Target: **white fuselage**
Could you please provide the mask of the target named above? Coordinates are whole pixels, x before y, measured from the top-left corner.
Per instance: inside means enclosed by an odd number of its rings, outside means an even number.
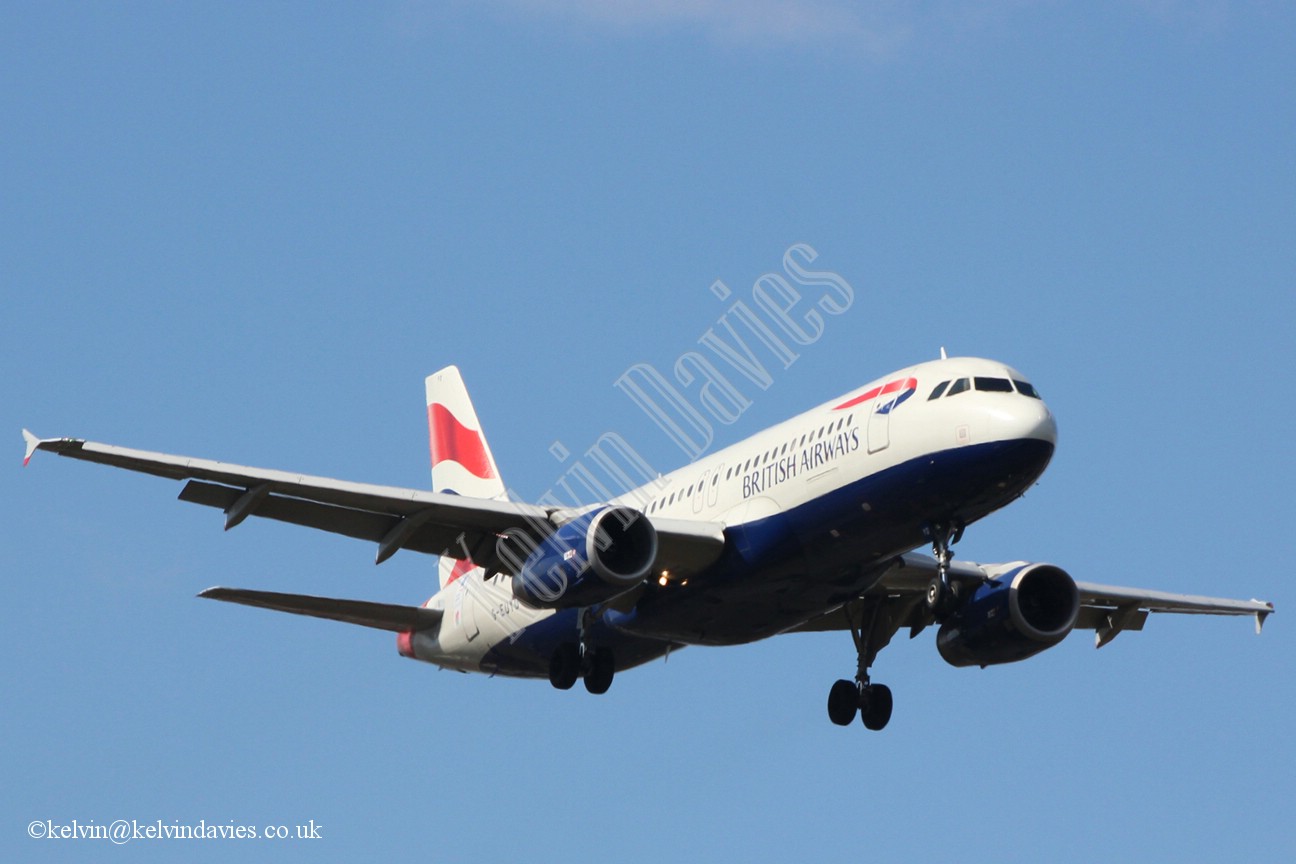
[[[639,509],[651,519],[690,519],[721,523],[729,529],[791,511],[865,479],[927,456],[980,444],[1034,439],[1054,444],[1057,429],[1049,409],[1019,373],[998,362],[972,358],[952,358],[927,362],[899,370],[753,435],[620,496],[616,502]],[[438,634],[414,634],[413,650],[416,658],[464,671],[483,671],[483,658],[496,647],[519,640],[526,629],[555,614],[554,610],[532,609],[514,598],[507,577],[487,578],[479,567],[450,584],[424,604],[446,614]],[[865,512],[882,502],[851,501]],[[948,384],[938,398],[929,398],[941,382]]]

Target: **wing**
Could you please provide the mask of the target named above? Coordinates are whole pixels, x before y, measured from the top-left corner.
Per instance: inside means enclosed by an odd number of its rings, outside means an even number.
[[[1257,634],[1274,608],[1270,602],[1186,595],[1076,581],[1081,607],[1075,628],[1095,630],[1095,647],[1102,647],[1124,630],[1142,630],[1149,613],[1173,613],[1254,616]],[[923,600],[929,582],[937,573],[937,562],[928,555],[909,553],[892,560],[874,585],[859,599],[795,628],[795,632],[849,629],[860,626],[863,614],[881,615],[875,628],[890,632],[875,633],[873,638],[884,646],[899,628],[909,626],[913,635],[934,621]],[[956,561],[951,564],[950,580],[980,583],[1021,564],[987,565]]]
[[[187,482],[179,499],[224,510],[226,531],[251,516],[269,518],[375,542],[378,546],[375,563],[382,563],[401,549],[470,560],[494,572],[513,573],[508,561],[519,556],[500,556],[501,540],[525,534],[537,543],[581,511],[396,487],[372,485],[132,449],[71,438],[41,439],[24,430],[27,463],[36,450]],[[658,534],[658,567],[693,572],[717,559],[724,546],[723,525],[674,519],[651,520]]]
[[[1254,615],[1256,633],[1260,634],[1265,620],[1274,610],[1272,603],[1254,599],[1242,600],[1170,593],[1084,582],[1077,582],[1082,608],[1077,627],[1096,630],[1095,647],[1102,647],[1123,630],[1141,630],[1149,613],[1209,614],[1214,615]]]

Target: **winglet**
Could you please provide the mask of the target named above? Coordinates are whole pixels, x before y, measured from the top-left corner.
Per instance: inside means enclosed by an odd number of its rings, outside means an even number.
[[[1260,611],[1255,614],[1255,624],[1256,634],[1260,636],[1265,621],[1269,614],[1272,614],[1272,603],[1271,608],[1267,611]]]
[[[25,455],[23,461],[24,468],[29,463],[34,453],[41,443],[41,440],[27,429],[23,428],[22,433],[26,446]]]

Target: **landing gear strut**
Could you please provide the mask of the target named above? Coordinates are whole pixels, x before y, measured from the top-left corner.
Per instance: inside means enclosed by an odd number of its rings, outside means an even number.
[[[610,688],[615,674],[615,658],[611,648],[596,648],[590,645],[588,634],[590,613],[588,609],[581,609],[578,614],[578,643],[567,642],[558,646],[551,658],[549,668],[549,681],[555,688],[563,690],[571,689],[578,678],[583,679],[586,690],[592,694],[603,694]]]
[[[951,547],[957,543],[963,532],[963,525],[953,524],[929,526],[928,533],[932,539],[932,551],[937,563],[937,573],[929,584],[926,596],[926,604],[928,609],[938,621],[942,621],[957,608],[958,602],[956,590],[949,579],[949,569],[952,556]]]
[[[857,672],[854,681],[843,679],[836,681],[830,690],[827,705],[830,719],[835,725],[849,726],[858,712],[866,728],[877,732],[886,726],[892,714],[893,702],[891,691],[886,685],[872,684],[868,671],[882,645],[875,644],[874,638],[880,607],[879,603],[873,602],[864,612],[860,626],[851,621],[851,634],[857,650]]]

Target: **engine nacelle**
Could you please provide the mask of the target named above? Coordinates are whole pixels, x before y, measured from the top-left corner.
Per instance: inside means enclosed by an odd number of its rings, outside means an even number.
[[[1061,642],[1075,626],[1080,607],[1079,594],[1073,579],[1063,569],[1047,564],[1021,564],[1006,570],[992,581],[982,584],[941,627],[937,635],[937,647],[943,659],[956,667],[997,665],[1025,659]]]
[[[517,574],[512,577],[512,592],[517,599],[535,608],[565,608],[585,606],[608,600],[634,587],[647,577],[656,559],[658,546],[656,531],[645,515],[629,507],[608,506],[590,512],[564,524],[530,552]]]

